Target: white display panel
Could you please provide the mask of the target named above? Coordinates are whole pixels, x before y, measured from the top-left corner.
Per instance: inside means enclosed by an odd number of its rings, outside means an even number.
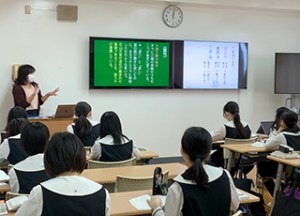
[[[239,74],[239,43],[235,42],[213,42],[191,41],[184,41],[184,45],[183,76],[183,89],[234,89],[238,88]]]

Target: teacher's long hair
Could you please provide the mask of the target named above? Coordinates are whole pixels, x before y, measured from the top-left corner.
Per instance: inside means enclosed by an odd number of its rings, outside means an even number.
[[[203,163],[209,156],[211,149],[212,143],[212,139],[210,133],[205,129],[201,127],[189,127],[185,132],[183,136],[181,141],[182,149],[188,156],[193,165],[186,170],[182,175],[184,179],[193,181],[199,186],[203,188],[208,188],[208,176],[203,167]]]

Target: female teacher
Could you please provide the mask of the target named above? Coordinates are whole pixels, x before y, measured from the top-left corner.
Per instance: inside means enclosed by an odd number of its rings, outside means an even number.
[[[42,96],[39,86],[35,81],[34,83],[34,75],[35,69],[33,66],[29,65],[21,65],[18,70],[18,74],[16,80],[14,81],[15,83],[13,86],[12,92],[15,106],[20,106],[27,110],[26,111],[29,117],[32,116],[38,116],[39,114],[40,106],[51,96],[56,96],[58,91],[59,91],[59,87],[54,90]]]

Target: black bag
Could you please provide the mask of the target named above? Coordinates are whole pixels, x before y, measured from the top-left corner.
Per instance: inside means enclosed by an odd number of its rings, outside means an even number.
[[[296,199],[294,196],[296,189],[297,188],[292,188],[292,192],[288,195],[287,196],[284,192],[278,191],[277,191],[274,205],[271,216],[299,216],[300,214],[300,200]]]
[[[260,201],[258,202],[252,203],[248,205],[248,210],[251,212],[247,212],[246,215],[257,216],[265,216],[266,214],[266,212],[264,206],[264,202],[263,197],[262,195],[251,190],[251,185],[253,185],[253,181],[250,179],[243,178],[241,179],[233,179],[235,186],[235,187],[245,191],[259,197],[260,199]]]

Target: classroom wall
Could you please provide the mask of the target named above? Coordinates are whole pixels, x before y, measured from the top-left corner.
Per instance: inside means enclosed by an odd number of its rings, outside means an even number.
[[[22,0],[17,1],[0,0],[0,16],[0,60],[1,87],[0,98],[0,128],[4,128],[8,110],[13,106],[11,91],[12,86],[11,75],[11,64],[19,64],[28,63],[36,66],[36,79],[40,85],[43,94],[59,86],[60,91],[58,96],[50,98],[44,106],[44,113],[53,114],[58,104],[65,103],[75,103],[82,100],[87,101],[93,106],[93,119],[99,119],[102,113],[108,110],[112,110],[118,113],[122,121],[124,133],[133,139],[136,145],[146,147],[164,156],[179,155],[180,139],[185,129],[190,126],[202,126],[210,130],[214,129],[224,122],[222,111],[224,104],[230,100],[237,101],[240,105],[242,119],[249,122],[254,131],[258,128],[259,120],[272,120],[276,108],[285,104],[285,100],[290,95],[274,95],[274,52],[300,52],[300,35],[300,11],[292,10],[255,9],[239,7],[222,7],[187,3],[183,0],[179,4],[184,14],[183,23],[177,28],[169,28],[162,22],[162,13],[168,2],[151,0],[145,1],[117,1],[83,0],[50,1]],[[144,90],[88,90],[89,58],[89,36],[168,39],[182,39],[228,41],[244,41],[249,43],[248,89],[244,90]],[[58,3],[64,4],[78,5],[78,22],[67,22],[57,21],[55,8]],[[24,5],[32,5],[32,10],[30,16],[24,13]]]

